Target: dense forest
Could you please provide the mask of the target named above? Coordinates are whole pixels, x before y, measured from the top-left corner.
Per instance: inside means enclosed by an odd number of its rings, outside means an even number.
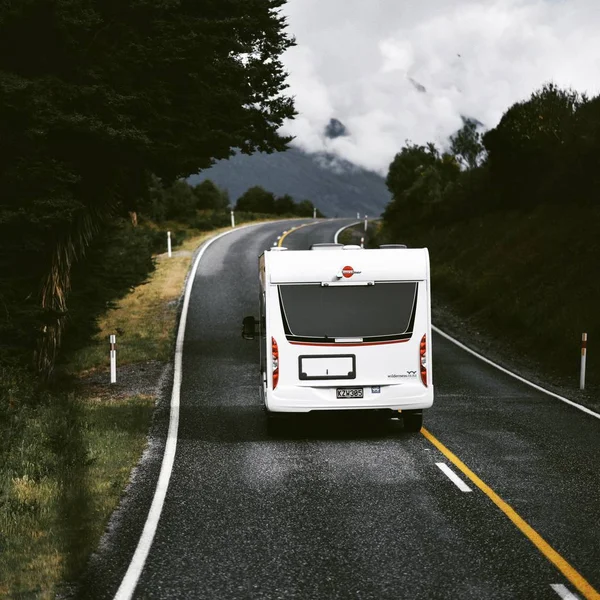
[[[386,182],[394,198],[385,211],[381,236],[388,241],[406,241],[431,248],[434,298],[447,300],[465,320],[491,333],[501,344],[509,341],[518,356],[538,359],[573,382],[577,381],[580,337],[584,331],[590,335],[590,346],[600,335],[597,307],[600,302],[600,284],[596,275],[600,258],[598,186],[600,182],[600,96],[591,98],[549,83],[533,93],[529,99],[510,106],[496,127],[484,132],[476,121],[464,118],[464,125],[449,141],[446,151],[432,144],[422,145],[407,143],[395,157],[390,166]],[[600,358],[590,347],[588,379],[599,382]]]
[[[0,11],[0,353],[5,379],[7,365],[26,366],[46,380],[52,373],[61,347],[75,331],[79,340],[90,332],[94,317],[114,298],[142,280],[151,267],[152,231],[138,227],[146,219],[200,218],[196,210],[224,208],[226,199],[208,184],[193,190],[180,180],[239,150],[243,153],[285,151],[290,139],[277,134],[282,122],[295,114],[292,98],[285,95],[286,75],[279,56],[295,42],[285,31],[286,21],[279,11],[285,0],[251,0],[241,3],[209,0],[199,3],[190,2],[83,0],[34,0],[2,4]],[[211,226],[225,222],[222,216],[210,216]],[[286,198],[277,204],[278,209],[288,205]]]

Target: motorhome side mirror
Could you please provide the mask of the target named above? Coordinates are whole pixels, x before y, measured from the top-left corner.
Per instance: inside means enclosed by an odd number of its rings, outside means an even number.
[[[248,316],[243,319],[242,338],[249,340],[255,339],[257,333],[256,330],[256,326],[258,325],[258,321],[252,316]]]

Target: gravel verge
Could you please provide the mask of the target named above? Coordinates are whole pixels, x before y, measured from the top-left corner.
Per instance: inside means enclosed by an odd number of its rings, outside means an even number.
[[[117,366],[117,383],[110,384],[110,370],[96,371],[77,380],[77,388],[80,393],[98,398],[115,400],[139,395],[157,397],[164,388],[164,384],[170,370],[170,363],[150,360],[143,362]]]
[[[600,413],[600,385],[587,385],[584,391],[579,390],[579,372],[574,372],[572,377],[568,378],[563,375],[551,372],[530,357],[519,353],[507,342],[487,334],[482,328],[475,325],[467,319],[459,317],[453,310],[451,305],[438,295],[434,295],[432,299],[432,317],[434,325],[468,347],[516,374],[546,389]]]

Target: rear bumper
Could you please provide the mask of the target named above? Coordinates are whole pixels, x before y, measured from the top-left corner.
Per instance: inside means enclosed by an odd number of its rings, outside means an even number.
[[[279,386],[275,391],[267,390],[265,406],[269,412],[306,412],[324,410],[379,410],[384,409],[401,410],[424,409],[431,407],[433,403],[433,387],[421,388],[403,386],[389,385],[379,387],[380,393],[373,392],[371,386],[363,386],[364,398],[348,399],[336,399],[336,387]]]

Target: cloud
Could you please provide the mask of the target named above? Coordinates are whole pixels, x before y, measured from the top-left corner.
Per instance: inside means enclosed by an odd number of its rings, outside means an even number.
[[[600,46],[597,42],[597,32],[600,28],[600,4],[595,0],[430,0],[372,0],[289,0],[285,8],[291,33],[296,36],[298,45],[287,52],[282,59],[289,73],[290,93],[295,96],[299,117],[283,126],[284,133],[297,136],[294,144],[310,152],[329,152],[356,164],[385,174],[392,158],[408,139],[416,143],[435,142],[442,146],[462,124],[461,115],[477,118],[487,128],[494,127],[511,104],[527,97],[544,83],[550,81],[596,95],[600,90]],[[351,135],[330,139],[323,134],[330,118],[340,119]]]

